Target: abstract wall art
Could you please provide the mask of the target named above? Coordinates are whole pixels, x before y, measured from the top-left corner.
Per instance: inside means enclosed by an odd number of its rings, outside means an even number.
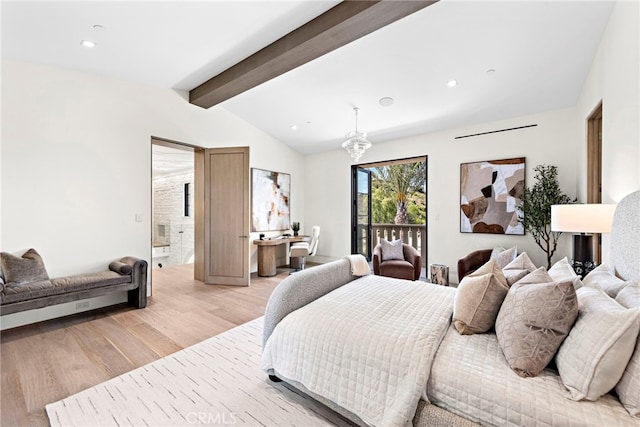
[[[290,197],[291,179],[290,174],[259,169],[257,168],[252,168],[252,213],[251,232],[264,231],[281,231],[290,229]]]
[[[522,198],[525,186],[525,157],[508,159],[463,163],[460,167],[460,231],[466,233],[480,233],[524,235],[524,227],[518,220],[518,206]]]

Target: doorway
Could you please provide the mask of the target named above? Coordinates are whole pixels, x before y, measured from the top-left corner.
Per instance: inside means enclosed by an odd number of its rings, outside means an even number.
[[[194,173],[194,147],[152,139],[152,260],[151,265],[152,269],[164,268],[179,265],[194,263],[194,196],[195,192]]]
[[[417,249],[421,253],[423,268],[427,261],[427,156],[409,158],[352,166],[352,219],[351,252],[362,254],[371,262],[373,249],[382,239],[391,240],[399,239]]]
[[[162,186],[156,184],[154,176],[152,180],[152,188],[170,188],[171,192],[152,192],[152,269],[190,264],[193,268],[181,270],[190,273],[193,279],[209,284],[227,284],[248,286],[250,277],[248,240],[249,232],[249,147],[243,147],[207,149],[161,138],[152,137],[152,175],[159,175],[163,175]],[[170,199],[169,203],[160,199]]]

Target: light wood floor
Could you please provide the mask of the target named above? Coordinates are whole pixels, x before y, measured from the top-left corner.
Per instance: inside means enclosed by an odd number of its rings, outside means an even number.
[[[253,273],[250,287],[214,286],[192,280],[193,265],[166,268],[153,271],[153,296],[149,299],[147,308],[139,310],[124,305],[112,307],[3,331],[0,338],[1,377],[0,402],[0,426],[49,426],[48,419],[44,410],[45,405],[100,383],[263,315],[267,300],[274,287],[288,275],[288,270],[280,270],[274,278],[259,278]]]

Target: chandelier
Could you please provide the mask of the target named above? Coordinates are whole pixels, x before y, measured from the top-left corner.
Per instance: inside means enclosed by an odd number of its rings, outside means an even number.
[[[342,144],[342,148],[346,150],[352,158],[354,162],[358,161],[366,149],[370,148],[372,144],[366,139],[367,133],[363,131],[358,131],[358,112],[359,108],[355,107],[353,109],[355,113],[355,131],[352,131],[346,134],[346,140]]]

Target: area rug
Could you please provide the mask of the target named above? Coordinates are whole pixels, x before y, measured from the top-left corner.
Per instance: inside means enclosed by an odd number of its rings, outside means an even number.
[[[46,411],[52,427],[89,426],[285,426],[346,426],[351,425],[334,412],[306,396],[288,389],[281,383],[272,383],[259,367],[262,348],[261,341],[263,318],[259,318],[137,369],[46,406]]]

